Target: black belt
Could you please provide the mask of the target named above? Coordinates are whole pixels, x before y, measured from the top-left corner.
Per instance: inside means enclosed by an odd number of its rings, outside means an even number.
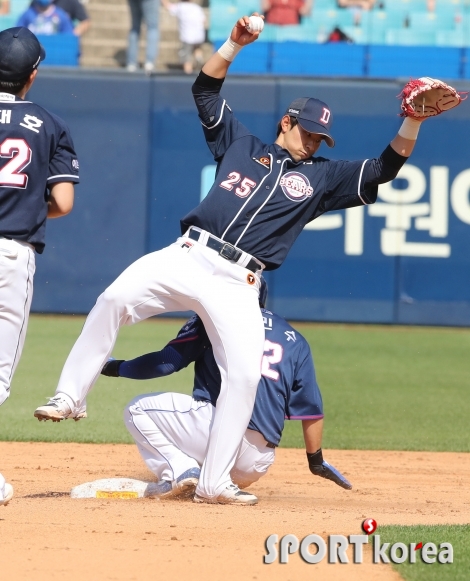
[[[267,442],[266,447],[271,448],[276,448],[276,445],[270,442]]]
[[[237,263],[243,253],[242,251],[229,243],[223,242],[209,235],[206,244],[206,246],[216,251],[219,255],[225,259]],[[254,273],[261,269],[260,264],[252,258],[244,267],[253,272]],[[195,241],[199,241],[201,232],[191,227],[187,236]]]

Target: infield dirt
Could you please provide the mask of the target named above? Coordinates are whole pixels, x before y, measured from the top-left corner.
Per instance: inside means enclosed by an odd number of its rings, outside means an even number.
[[[248,507],[194,504],[190,501],[137,499],[71,499],[68,495],[71,488],[81,483],[102,478],[122,476],[144,480],[152,480],[135,447],[128,445],[1,443],[0,448],[0,470],[15,487],[15,497],[7,507],[0,507],[0,579],[7,581],[45,581],[65,578],[69,581],[139,581],[185,579],[192,581],[304,581],[309,578],[327,581],[396,581],[401,578],[387,565],[373,565],[370,551],[366,549],[363,564],[306,564],[296,555],[291,556],[288,564],[264,564],[265,540],[271,534],[295,534],[299,539],[309,534],[361,534],[360,525],[365,518],[373,517],[380,524],[461,524],[470,522],[470,454],[327,450],[324,457],[340,469],[355,486],[350,492],[310,475],[303,450],[278,449],[275,463],[266,477],[249,489],[259,496],[259,505]]]

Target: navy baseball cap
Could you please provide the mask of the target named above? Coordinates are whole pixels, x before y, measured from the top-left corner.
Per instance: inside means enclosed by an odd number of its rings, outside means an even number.
[[[46,54],[44,48],[33,33],[28,29],[24,27],[15,27],[4,30],[0,32],[0,80],[13,82],[22,80],[26,78],[38,67],[40,62],[45,59]]]
[[[334,147],[335,142],[330,133],[330,129],[333,121],[333,116],[330,109],[326,103],[314,98],[298,98],[291,103],[286,111],[285,115],[288,115],[297,118],[302,128],[311,133],[315,133],[323,136],[325,141],[329,147]]]

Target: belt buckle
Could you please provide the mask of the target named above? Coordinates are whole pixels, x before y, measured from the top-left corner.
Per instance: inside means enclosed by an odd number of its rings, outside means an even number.
[[[224,243],[220,251],[219,250],[219,255],[228,260],[235,261],[240,257],[241,253],[241,252],[232,245],[228,243]]]

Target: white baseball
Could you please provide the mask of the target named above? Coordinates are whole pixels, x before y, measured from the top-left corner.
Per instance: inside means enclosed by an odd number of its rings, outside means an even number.
[[[249,19],[249,23],[246,27],[247,31],[252,33],[256,32],[260,32],[263,30],[264,26],[264,19],[258,16],[250,16]]]

